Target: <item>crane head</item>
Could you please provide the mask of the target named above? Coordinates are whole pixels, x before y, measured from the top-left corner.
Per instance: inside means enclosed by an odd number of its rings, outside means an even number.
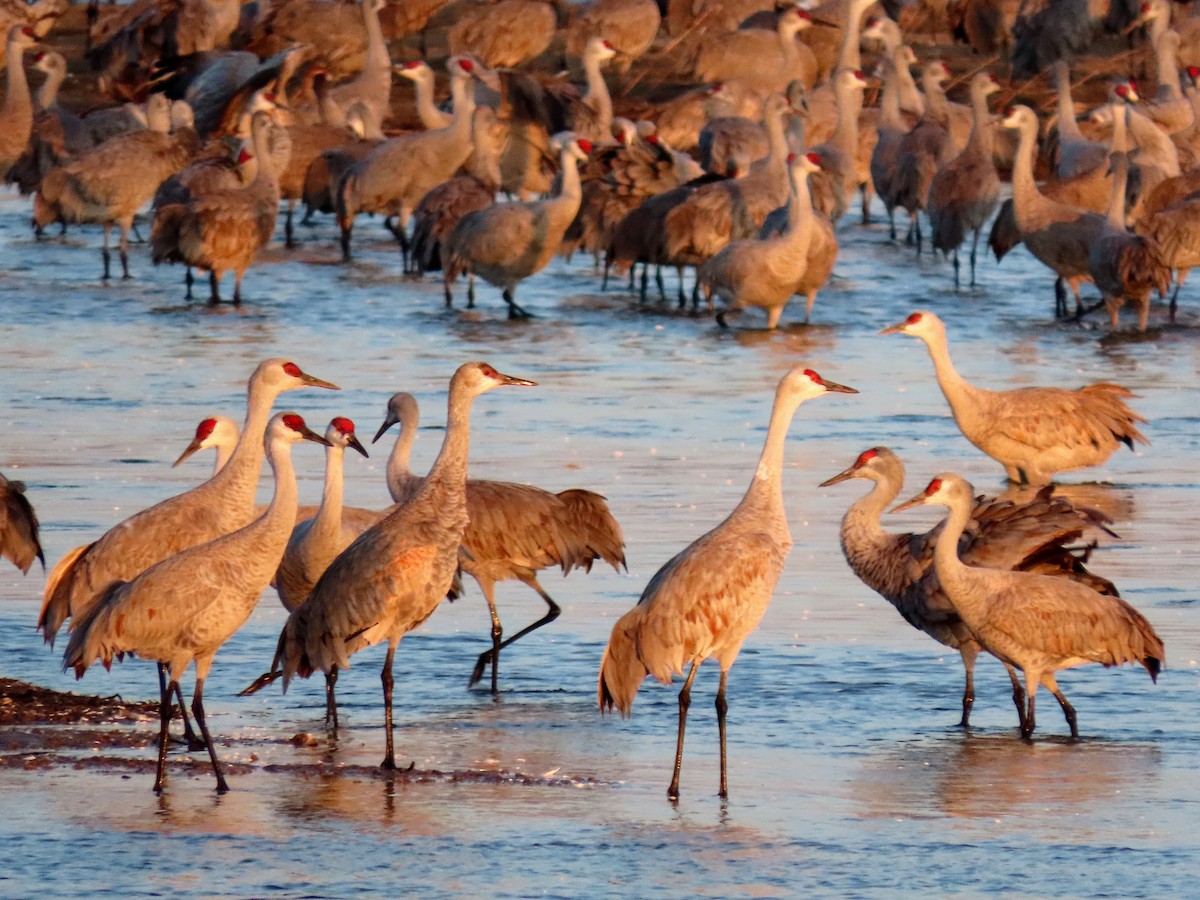
[[[893,508],[890,512],[894,513],[920,505],[937,505],[950,506],[964,495],[969,503],[973,497],[973,490],[971,485],[953,473],[946,472],[935,476],[924,490],[909,500]]]
[[[889,463],[899,464],[898,458],[887,448],[879,446],[864,451],[860,454],[852,465],[838,474],[822,482],[819,486],[825,487],[840,483],[854,478],[863,478],[877,481],[883,467]],[[898,473],[901,481],[903,477],[903,469]]]
[[[308,440],[331,447],[331,442],[324,437],[312,431],[299,414],[292,412],[283,412],[274,416],[268,425],[267,434],[268,442],[279,439],[292,443],[302,440]]]
[[[324,436],[331,446],[350,447],[369,459],[369,455],[357,438],[353,421],[345,417],[336,417],[331,420]]]

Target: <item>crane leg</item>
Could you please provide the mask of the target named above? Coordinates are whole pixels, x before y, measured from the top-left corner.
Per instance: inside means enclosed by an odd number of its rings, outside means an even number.
[[[958,250],[956,247],[953,252],[952,260],[954,271],[955,287],[957,290],[960,286],[960,264],[958,256]]]
[[[326,698],[326,725],[331,728],[332,732],[336,738],[338,728],[338,720],[335,688],[338,678],[338,668],[334,664],[325,676]]]
[[[897,240],[897,237],[894,218],[894,208],[888,208],[888,217],[890,238],[893,242]]]
[[[502,633],[498,616],[495,610],[493,595],[493,589],[490,585],[483,590],[493,619],[493,649],[481,654],[476,664],[469,684],[473,685],[479,681],[488,662],[492,661],[492,693],[497,694],[497,667],[500,650],[508,646],[525,635],[555,620],[562,613],[559,606],[535,581],[529,584],[548,604],[548,611],[544,616],[503,641],[499,641]]]
[[[692,663],[689,673],[679,694],[678,703],[679,711],[677,747],[672,779],[667,791],[668,799],[677,800],[679,796],[679,785],[687,712],[690,705],[690,695],[691,687],[699,667],[699,659]]]
[[[467,308],[470,309],[474,308],[475,302],[475,290],[474,275],[471,271],[468,275],[468,301]]]
[[[293,224],[293,217],[295,201],[289,199],[287,205],[285,215],[285,246],[290,249],[295,247]]]
[[[131,277],[129,272],[127,248],[128,246],[128,227],[122,223],[119,228],[118,253],[122,268],[122,279],[128,279]]]
[[[639,300],[643,304],[646,302],[648,286],[648,264],[643,263],[642,272],[640,282]],[[636,262],[631,271],[632,273],[636,268]]]
[[[393,736],[393,687],[394,681],[392,668],[396,643],[390,641],[381,674],[385,711],[385,757],[381,765],[383,769],[395,770],[395,762]]]
[[[718,722],[720,755],[720,768],[719,797],[725,800],[728,796],[727,780],[726,723],[726,715],[728,707],[726,693],[728,670],[722,670],[715,704]]]
[[[960,655],[964,666],[965,676],[964,692],[962,698],[962,716],[959,723],[960,728],[969,728],[969,719],[974,701],[974,668],[979,651],[978,647],[968,642],[960,646]]]
[[[216,304],[220,302],[219,287],[219,278],[215,270],[210,270],[210,303]]]
[[[165,690],[161,691],[160,702],[160,730],[158,740],[158,748],[156,777],[153,788],[155,792],[161,794],[164,781],[169,727],[172,711],[172,698],[174,689],[178,688],[178,683],[172,680]]]
[[[103,233],[102,256],[104,270],[102,278],[106,281],[110,279],[110,257],[109,244],[111,224],[106,222],[103,226]]]
[[[1055,282],[1055,312],[1056,318],[1062,319],[1066,317],[1067,313],[1066,308],[1066,290],[1063,278],[1060,275]]]
[[[601,288],[602,292],[606,292],[610,274],[611,264],[608,256],[606,255],[602,273],[602,283]]]
[[[687,301],[685,293],[683,267],[678,265],[676,268],[678,279],[678,308],[681,310],[685,309]]]
[[[197,735],[192,727],[191,721],[187,713],[187,707],[180,688],[176,683],[174,694],[166,699],[170,705],[177,701],[184,731],[183,741],[191,751],[197,751],[204,748],[203,742]],[[165,664],[159,663],[157,666],[159,678],[160,692],[166,692],[168,687],[167,682],[167,670]]]
[[[971,248],[970,259],[970,266],[971,272],[970,287],[976,286],[976,270],[977,248],[979,237],[979,230],[975,229]]]
[[[1017,710],[1021,731],[1024,734],[1026,724],[1025,701],[1025,692],[1022,686],[1015,670],[1011,665],[1005,664],[1012,684],[1013,690],[1012,697]]]
[[[1053,695],[1059,703],[1070,730],[1072,739],[1078,739],[1079,735],[1075,710],[1065,697],[1059,688],[1056,681],[1052,675],[1043,675],[1041,682]]]
[[[1038,684],[1037,679],[1029,679],[1029,672],[1025,672],[1027,689],[1026,706],[1026,713],[1022,723],[1021,734],[1022,738],[1026,740],[1031,740],[1035,725],[1035,696]]]
[[[530,314],[516,303],[513,297],[511,289],[506,288],[503,292],[503,298],[508,306],[508,319],[525,319],[530,318]]]
[[[656,264],[655,275],[655,279],[659,294],[660,302],[666,302],[665,285],[661,265]]]
[[[346,221],[341,223],[341,245],[343,257],[343,262],[349,262],[351,259],[351,249],[352,221]]]
[[[241,292],[240,290],[244,272],[238,270],[235,274],[235,288],[233,298],[233,302],[235,305],[241,303]]]
[[[202,697],[205,678],[198,676],[192,703],[192,711],[201,734],[207,747],[217,782],[217,794],[227,793],[229,789],[219,763],[213,742],[207,726]]]

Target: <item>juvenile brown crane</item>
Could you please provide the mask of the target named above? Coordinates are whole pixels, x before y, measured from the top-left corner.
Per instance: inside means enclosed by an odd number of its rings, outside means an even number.
[[[979,449],[1002,464],[1011,482],[1038,485],[1050,483],[1057,472],[1103,464],[1123,442],[1132,450],[1134,443],[1149,443],[1136,426],[1147,421],[1127,407],[1125,399],[1136,395],[1122,386],[1107,382],[1093,383],[1076,390],[1048,387],[1031,387],[997,392],[972,385],[956,371],[950,359],[944,323],[933,313],[919,310],[898,324],[882,330],[881,334],[901,333],[920,338],[925,343],[933,361],[938,383],[964,436]]]
[[[396,647],[403,636],[429,618],[450,589],[458,563],[460,546],[467,523],[466,487],[471,406],[476,397],[499,386],[530,385],[534,382],[499,373],[487,363],[474,362],[461,365],[451,380],[446,431],[441,450],[420,490],[406,503],[397,506],[384,519],[358,537],[326,570],[306,601],[291,615],[281,636],[277,657],[282,661],[284,691],[294,676],[307,677],[317,670],[347,669],[352,654],[386,640],[388,647],[381,675],[384,699],[386,751],[382,767],[395,769],[392,721],[393,676],[392,667]]]
[[[590,572],[594,560],[605,560],[617,570],[625,565],[623,532],[601,495],[580,488],[553,493],[532,485],[469,478],[466,487],[466,501],[469,520],[463,538],[462,569],[476,580],[488,605],[492,623],[492,648],[479,655],[469,683],[478,683],[486,667],[491,664],[491,691],[498,694],[498,662],[500,650],[558,617],[562,610],[539,583],[537,573],[558,565],[566,576],[574,567]],[[386,416],[375,437],[376,442],[393,424],[400,424],[400,432],[387,464],[387,485],[394,501],[402,505],[420,490],[426,479],[410,471],[410,455],[420,420],[417,401],[410,393],[398,392],[389,399]],[[505,639],[494,600],[496,582],[515,579],[530,587],[547,603],[546,615]]]
[[[635,607],[616,621],[601,661],[597,698],[602,712],[616,707],[623,716],[628,715],[640,684],[649,674],[665,685],[691,665],[679,695],[679,716],[676,755],[667,797],[678,800],[684,735],[691,688],[701,662],[715,657],[722,669],[716,703],[720,749],[720,797],[727,797],[726,750],[727,675],[745,640],[764,616],[792,544],[782,493],[782,467],[786,433],[794,413],[803,402],[829,392],[858,393],[853,389],[823,379],[814,371],[796,367],[782,377],[775,394],[766,439],[753,480],[742,500],[724,521],[673,557],[651,579]]]
[[[941,526],[922,533],[890,533],[882,528],[881,513],[896,500],[904,482],[904,465],[889,448],[877,447],[862,452],[851,467],[820,484],[824,487],[857,478],[874,482],[874,488],[852,504],[842,519],[840,532],[841,548],[852,571],[867,586],[885,598],[910,625],[960,653],[965,673],[960,727],[967,728],[974,701],[974,666],[983,646],[966,625],[940,585],[933,564],[934,548]],[[1031,502],[1019,504],[1001,499],[976,498],[959,552],[965,563],[1003,570],[1031,571],[1084,582],[1101,593],[1118,596],[1112,583],[1088,572],[1084,566],[1087,553],[1072,548],[1091,529],[1107,530],[1107,519],[1094,510],[1078,508],[1061,496],[1052,496],[1050,488],[1042,488]],[[1012,666],[1005,662],[1019,719],[1024,718],[1024,691]]]
[[[188,665],[194,662],[196,678],[192,710],[215,772],[218,794],[229,791],[207,726],[202,692],[216,652],[245,623],[280,561],[296,514],[297,488],[290,456],[291,445],[303,439],[324,443],[295,413],[279,413],[266,428],[266,454],[275,477],[275,493],[264,515],[238,530],[166,558],[129,581],[114,580],[91,609],[77,621],[64,655],[63,669],[73,668],[78,679],[96,659],[109,668],[114,658],[123,659],[126,654],[151,659],[170,669],[170,683],[161,698],[157,772],[153,790],[161,793],[164,785],[168,728],[172,713],[171,700]]]
[[[1020,726],[1023,739],[1030,739],[1035,727],[1035,695],[1040,684],[1050,691],[1061,705],[1073,739],[1079,735],[1075,711],[1057,685],[1055,674],[1058,670],[1096,662],[1108,667],[1129,662],[1143,665],[1154,681],[1165,664],[1164,644],[1148,621],[1131,605],[1118,597],[1102,594],[1077,581],[1030,572],[1006,571],[964,564],[957,549],[974,507],[972,486],[953,472],[936,475],[925,490],[892,512],[924,504],[944,505],[950,510],[934,549],[934,565],[940,585],[962,618],[987,651],[1023,672],[1027,706]]]

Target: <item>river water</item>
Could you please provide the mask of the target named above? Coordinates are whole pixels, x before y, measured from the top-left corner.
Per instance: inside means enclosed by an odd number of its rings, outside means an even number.
[[[242,419],[245,379],[263,357],[286,356],[343,391],[294,391],[280,399],[320,430],[332,415],[348,415],[369,438],[394,390],[412,390],[424,409],[414,464],[427,467],[441,442],[446,381],[460,362],[481,358],[540,387],[490,393],[474,405],[472,475],[601,491],[625,530],[629,571],[543,575],[564,615],[502,656],[500,699],[466,685],[476,655],[487,646],[488,612],[475,585],[401,642],[396,661],[397,758],[416,765],[411,776],[383,776],[378,647],[358,655],[339,681],[343,728],[336,744],[325,735],[320,680],[240,699],[235,693],[268,665],[285,614],[272,591],[218,655],[204,697],[232,791],[218,798],[205,756],[173,750],[164,796],[153,794],[153,747],[79,751],[77,765],[0,767],[0,894],[123,896],[776,896],[839,895],[1188,896],[1200,871],[1199,611],[1195,585],[1198,330],[1189,290],[1174,328],[1155,306],[1149,335],[1109,337],[1103,323],[1056,324],[1050,278],[1023,250],[997,264],[980,259],[980,287],[954,291],[950,266],[889,242],[882,227],[841,226],[842,257],[806,328],[795,304],[772,334],[751,311],[732,330],[600,287],[589,260],[555,263],[517,292],[532,321],[508,322],[498,292],[481,284],[476,311],[445,310],[438,281],[401,281],[397,249],[375,221],[359,223],[356,262],[341,266],[331,221],[303,230],[298,251],[272,247],[246,278],[242,308],[184,302],[179,268],[153,268],[142,245],[132,249],[133,280],[100,283],[99,234],[88,228],[36,243],[27,233],[28,201],[0,198],[0,326],[5,352],[0,470],[28,482],[50,563],[134,512],[206,478],[211,457],[170,468],[201,417],[218,411]],[[958,434],[919,341],[877,333],[920,307],[945,318],[955,359],[966,377],[994,388],[1117,380],[1136,391],[1151,445],[1063,479],[1070,494],[1109,511],[1121,538],[1104,541],[1091,563],[1152,621],[1167,645],[1167,670],[1155,686],[1140,668],[1070,670],[1059,682],[1078,710],[1082,739],[1071,743],[1055,704],[1044,694],[1034,742],[1019,742],[1005,673],[992,659],[980,660],[973,730],[959,731],[959,657],[913,630],[846,568],[837,542],[840,516],[865,483],[816,487],[872,444],[891,445],[909,465],[908,497],[938,470],[955,469],[986,493],[1003,491],[1002,470]],[[645,683],[629,720],[599,715],[595,699],[598,662],[610,629],[659,566],[734,507],[752,476],[778,377],[800,362],[862,393],[818,398],[798,412],[787,448],[784,487],[794,545],[771,608],[732,670],[729,691],[730,800],[717,799],[716,665],[703,666],[695,688],[678,805],[665,799],[675,742],[677,689]],[[154,668],[142,660],[89,671],[78,687],[34,630],[44,576],[0,567],[0,674],[87,693],[155,697]],[[347,456],[347,503],[382,508],[387,438],[365,459]],[[498,588],[498,606],[509,633],[543,613],[541,600],[514,581]],[[295,448],[303,502],[318,502],[324,460],[316,447]],[[895,517],[895,529],[930,528],[939,513],[923,508]],[[148,719],[135,728],[147,740],[158,726]]]

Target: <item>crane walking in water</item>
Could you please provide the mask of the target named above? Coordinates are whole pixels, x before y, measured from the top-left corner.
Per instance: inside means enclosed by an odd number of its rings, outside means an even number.
[[[160,724],[155,792],[162,791],[173,696],[188,665],[195,661],[196,684],[191,707],[216,775],[218,794],[228,790],[206,722],[202,691],[216,651],[245,623],[280,562],[296,516],[297,486],[290,456],[291,445],[305,439],[325,444],[327,440],[311,431],[296,413],[279,413],[268,424],[265,442],[267,457],[275,476],[275,494],[264,515],[243,528],[165,559],[128,581],[116,580],[75,624],[64,657],[64,669],[73,668],[78,679],[97,658],[107,667],[128,654],[154,660],[170,669],[170,682],[160,699]]]
[[[304,602],[291,615],[281,635],[275,659],[282,663],[284,691],[294,676],[308,677],[316,670],[347,669],[351,654],[386,640],[388,647],[381,675],[384,696],[386,748],[383,768],[395,769],[392,721],[393,680],[392,667],[396,647],[403,636],[427,620],[448,593],[458,565],[459,550],[467,523],[466,489],[471,405],[476,397],[501,385],[533,386],[534,382],[502,374],[483,361],[461,365],[450,381],[447,426],[441,449],[420,491],[358,537],[328,567]]]
[[[861,581],[889,601],[909,624],[960,653],[966,674],[960,727],[967,728],[974,699],[974,664],[983,646],[966,625],[939,583],[933,562],[934,549],[941,525],[921,534],[885,532],[880,522],[881,513],[895,501],[904,483],[904,466],[898,456],[886,447],[875,447],[862,452],[851,467],[821,483],[822,488],[855,478],[873,481],[875,488],[853,503],[841,521],[841,547],[849,565]],[[1119,595],[1112,583],[1087,571],[1084,565],[1090,545],[1081,551],[1074,546],[1088,530],[1098,529],[1110,534],[1107,517],[1093,509],[1076,506],[1063,496],[1051,496],[1052,487],[1043,487],[1029,503],[983,498],[975,500],[969,524],[958,549],[965,563],[1003,570],[1032,571],[1083,582],[1103,594]],[[1019,718],[1024,718],[1025,695],[1014,669],[1006,662]]]
[[[623,716],[628,715],[639,686],[648,674],[667,685],[691,663],[680,694],[677,748],[668,798],[678,799],[684,735],[691,688],[701,662],[714,656],[722,670],[716,702],[720,747],[720,797],[727,797],[726,750],[727,675],[746,639],[764,615],[792,544],[782,494],[782,466],[786,433],[794,413],[803,402],[829,392],[858,393],[854,389],[824,380],[814,371],[797,367],[782,377],[776,392],[765,443],[754,478],[740,503],[724,521],[676,555],[653,576],[635,607],[616,622],[600,666],[598,698],[602,713],[616,707]]]
[[[1075,711],[1057,685],[1055,674],[1058,670],[1095,662],[1108,667],[1129,662],[1143,665],[1154,681],[1165,664],[1164,644],[1145,617],[1123,599],[1103,594],[1080,582],[1030,572],[1006,571],[967,565],[959,558],[959,542],[971,517],[974,504],[972,485],[953,473],[941,473],[921,493],[893,509],[892,513],[919,505],[943,505],[950,510],[934,549],[934,565],[940,584],[964,622],[978,638],[985,650],[1024,672],[1026,707],[1021,723],[1022,738],[1030,739],[1035,727],[1035,694],[1040,684],[1046,687],[1061,705],[1073,739],[1079,737]]]

